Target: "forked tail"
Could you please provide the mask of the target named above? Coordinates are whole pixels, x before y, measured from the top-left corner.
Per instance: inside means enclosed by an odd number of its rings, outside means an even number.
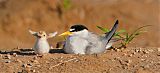
[[[117,19],[114,25],[111,30],[107,33],[106,32],[105,38],[107,42],[108,43],[111,39],[116,31],[118,27],[118,23],[119,23]]]

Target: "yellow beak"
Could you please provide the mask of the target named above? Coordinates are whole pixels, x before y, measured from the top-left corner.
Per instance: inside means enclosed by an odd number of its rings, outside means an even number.
[[[67,36],[72,34],[72,32],[68,31],[66,32],[65,32],[59,35],[60,36]]]

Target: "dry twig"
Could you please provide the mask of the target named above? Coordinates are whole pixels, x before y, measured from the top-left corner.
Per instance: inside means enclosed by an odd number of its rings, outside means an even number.
[[[68,61],[61,62],[49,68],[50,69],[51,69],[58,66],[63,64],[77,59],[78,58],[74,58],[67,60]]]

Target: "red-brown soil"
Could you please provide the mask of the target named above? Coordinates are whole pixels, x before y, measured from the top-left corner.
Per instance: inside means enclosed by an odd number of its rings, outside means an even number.
[[[57,52],[57,50],[52,50],[52,52],[41,57],[37,57],[37,56],[27,52],[26,50],[25,52],[19,51],[1,51],[0,58],[0,73],[15,73],[19,72],[26,73],[28,72],[33,73],[33,72],[38,73],[159,73],[160,71],[160,48],[127,48],[125,49],[112,50],[114,49],[108,50],[103,54],[83,55],[66,54],[62,53],[53,53],[54,52],[56,51]],[[16,52],[19,55],[15,55]],[[15,53],[14,54],[14,55],[11,54]]]

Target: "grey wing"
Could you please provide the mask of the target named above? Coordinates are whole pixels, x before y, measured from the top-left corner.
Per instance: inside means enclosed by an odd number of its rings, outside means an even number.
[[[98,37],[100,36],[92,32],[90,32],[88,38],[87,37],[88,45],[86,48],[86,54],[100,53],[104,51],[105,47],[103,47],[105,44],[104,45],[102,41],[101,43],[101,39],[100,41],[101,37]]]
[[[100,40],[100,39],[99,35],[96,34],[92,32],[90,32],[87,39],[90,44],[97,44]]]

